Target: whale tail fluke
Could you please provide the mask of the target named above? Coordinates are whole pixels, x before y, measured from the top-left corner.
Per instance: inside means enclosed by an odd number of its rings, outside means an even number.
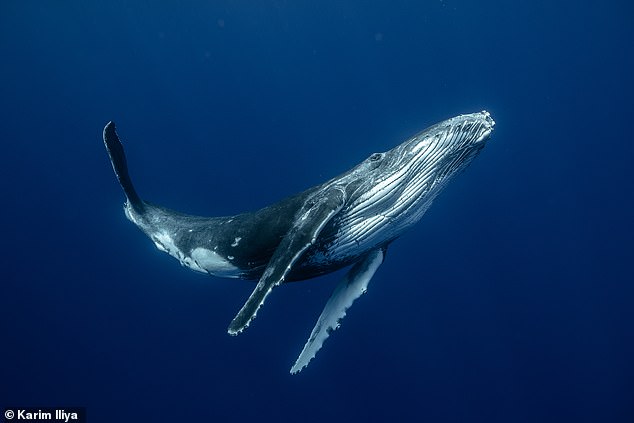
[[[136,212],[141,213],[144,209],[144,204],[136,192],[132,183],[129,175],[125,153],[122,144],[117,135],[114,122],[111,121],[104,127],[103,134],[104,143],[110,158],[113,169],[130,205]]]

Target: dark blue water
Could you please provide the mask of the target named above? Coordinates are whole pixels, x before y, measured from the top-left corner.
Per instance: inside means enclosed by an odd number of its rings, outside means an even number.
[[[0,406],[87,406],[89,421],[231,421],[634,422],[634,346],[633,221],[634,11],[630,2],[384,1],[29,2],[9,0],[0,4],[0,89],[2,216],[0,305]],[[420,223],[392,245],[367,294],[357,302],[312,364],[297,377],[287,374],[341,273],[276,289],[250,328],[240,337],[227,336],[226,327],[254,287],[248,282],[206,277],[185,269],[153,246],[122,214],[123,195],[116,182],[101,141],[101,129],[110,119],[117,122],[138,191],[148,200],[194,214],[225,215],[256,209],[340,173],[375,151],[387,150],[418,130],[442,119],[487,108],[498,124],[490,142],[474,163],[447,188]]]

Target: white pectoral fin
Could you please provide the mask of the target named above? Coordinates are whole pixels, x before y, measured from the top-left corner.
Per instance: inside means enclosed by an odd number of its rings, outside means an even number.
[[[316,195],[301,209],[292,226],[278,246],[262,276],[251,295],[229,326],[228,333],[236,336],[248,326],[272,289],[284,281],[285,277],[305,251],[312,245],[327,222],[342,208],[345,201],[345,192],[335,186]]]
[[[331,332],[339,327],[341,319],[345,317],[347,309],[352,305],[354,301],[366,292],[368,284],[376,271],[382,263],[385,255],[385,249],[379,248],[370,252],[362,259],[353,265],[342,281],[338,284],[323,310],[311,334],[302,351],[290,371],[293,375],[307,366],[321,348],[324,342],[329,336]]]

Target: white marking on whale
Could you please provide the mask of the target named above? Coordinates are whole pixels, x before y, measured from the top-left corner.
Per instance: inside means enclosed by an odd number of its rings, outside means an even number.
[[[193,250],[191,254],[192,259],[202,268],[209,273],[215,276],[230,278],[238,278],[240,273],[238,268],[214,252],[206,248],[198,247]]]

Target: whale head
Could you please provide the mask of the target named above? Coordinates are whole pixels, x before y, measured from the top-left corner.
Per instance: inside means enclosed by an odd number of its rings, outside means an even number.
[[[386,167],[391,169],[391,177],[400,183],[393,187],[402,189],[406,187],[420,193],[419,189],[426,185],[428,191],[439,185],[443,184],[469,165],[485,145],[493,130],[495,123],[487,111],[477,113],[462,115],[440,122],[430,127],[389,151],[385,153],[386,159]]]
[[[347,207],[341,219],[348,225],[348,235],[357,245],[365,241],[375,245],[392,240],[420,219],[434,199],[454,176],[466,168],[484,147],[493,130],[495,123],[487,111],[462,115],[437,123],[390,150],[383,153],[374,153],[358,166],[355,171],[357,182],[353,185]]]

